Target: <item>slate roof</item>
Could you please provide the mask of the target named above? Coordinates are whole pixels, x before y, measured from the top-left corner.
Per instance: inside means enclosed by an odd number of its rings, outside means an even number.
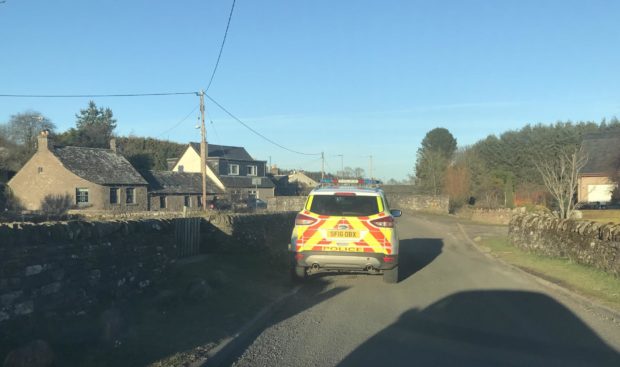
[[[202,194],[202,182],[201,173],[176,172],[168,171],[141,171],[142,176],[146,179],[149,185],[149,193],[168,194]],[[207,193],[211,194],[216,193],[222,193],[222,189],[218,188],[207,176]]]
[[[313,180],[318,183],[321,181],[321,172],[314,172],[304,171],[300,173],[304,173],[307,176]],[[331,174],[327,173],[326,173],[324,174],[324,178],[329,178],[336,177]]]
[[[261,183],[257,188],[274,188],[275,186],[272,180],[266,177],[239,176],[232,176],[221,175],[219,178],[226,188],[251,188],[256,186],[252,184],[252,178],[261,178]]]
[[[167,168],[168,170],[172,170],[180,158],[176,157],[178,158],[167,158],[166,160]]]
[[[208,154],[209,158],[216,157],[220,157],[226,159],[235,160],[254,161],[254,160],[245,149],[246,148],[240,147],[228,146],[222,145],[208,144]],[[200,143],[192,142],[191,141],[190,146],[198,153],[200,153]]]
[[[581,171],[581,175],[609,175],[616,171],[620,170],[620,135],[598,134],[585,135],[582,144],[583,148],[587,155],[588,161]]]
[[[147,183],[144,179],[125,157],[111,150],[107,149],[92,148],[69,146],[63,147],[55,147],[51,151],[60,160],[64,167],[78,176],[88,181],[102,185],[112,185],[116,184],[129,185],[146,185]]]

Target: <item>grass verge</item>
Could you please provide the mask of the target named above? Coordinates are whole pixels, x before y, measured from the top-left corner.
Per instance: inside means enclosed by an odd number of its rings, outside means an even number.
[[[512,245],[507,237],[489,237],[481,241],[482,245],[490,250],[492,255],[520,268],[596,301],[620,312],[620,278],[591,267],[575,263],[565,259],[551,258],[524,251]]]

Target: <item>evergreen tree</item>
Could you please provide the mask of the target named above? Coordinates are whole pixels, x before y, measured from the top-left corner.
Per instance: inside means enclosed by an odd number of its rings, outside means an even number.
[[[417,152],[417,156],[415,170],[415,181],[416,189],[420,192],[435,195],[440,194],[444,184],[444,180],[445,172],[456,150],[457,144],[456,140],[448,130],[444,128],[435,128],[427,133],[422,142],[421,147]]]
[[[71,129],[59,136],[59,141],[67,145],[71,145],[98,148],[108,148],[110,139],[113,137],[114,130],[116,127],[116,119],[114,119],[112,110],[109,108],[98,108],[94,101],[90,101],[87,108],[81,110],[76,116],[76,127]]]

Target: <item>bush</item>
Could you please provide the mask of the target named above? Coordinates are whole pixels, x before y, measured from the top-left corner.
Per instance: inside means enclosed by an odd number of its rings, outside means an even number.
[[[0,211],[5,211],[3,210],[7,209],[8,193],[8,187],[5,185],[1,183],[0,184]]]
[[[41,209],[43,213],[50,215],[62,215],[66,214],[68,210],[72,208],[73,204],[72,198],[68,193],[63,195],[49,195],[45,196],[41,203]]]
[[[23,211],[25,209],[18,198],[14,197],[10,189],[7,185],[0,184],[0,211],[5,212],[12,212],[14,213]]]

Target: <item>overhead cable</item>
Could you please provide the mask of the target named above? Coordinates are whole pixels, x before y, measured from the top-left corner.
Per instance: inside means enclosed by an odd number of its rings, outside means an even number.
[[[236,121],[249,130],[258,136],[272,144],[280,148],[293,153],[302,155],[313,156],[318,156],[322,153],[310,153],[297,151],[284,146],[268,138],[251,127],[234,115],[219,103],[211,97],[209,95],[205,94],[206,97],[223,111]]]
[[[208,91],[214,79],[214,77],[218,68],[226,40],[232,17],[235,5],[236,0],[233,0],[226,27],[218,55],[214,68],[207,86],[205,91]]]
[[[198,92],[160,92],[158,93],[144,93],[122,94],[0,94],[0,97],[21,98],[91,98],[114,97],[138,97],[161,96],[184,95],[196,95]]]
[[[197,110],[199,106],[197,104],[185,117],[180,120],[175,124],[171,127],[157,136],[157,138],[158,138],[164,135],[173,130],[186,120]]]

